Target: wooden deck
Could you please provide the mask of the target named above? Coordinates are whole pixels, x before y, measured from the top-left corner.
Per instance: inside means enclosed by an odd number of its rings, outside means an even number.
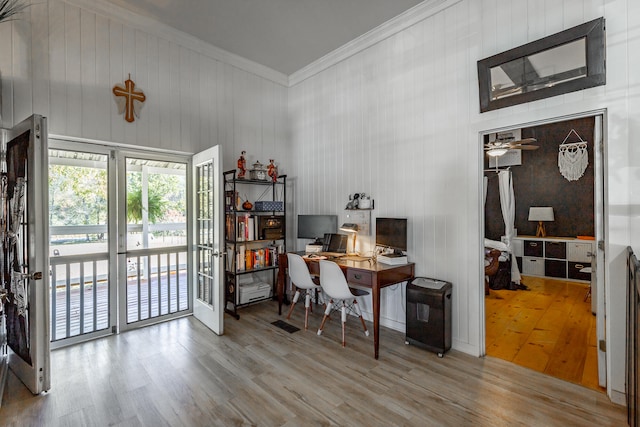
[[[276,302],[266,302],[241,309],[240,321],[225,316],[225,336],[216,336],[193,317],[187,317],[52,351],[52,390],[46,394],[33,397],[11,373],[1,409],[0,418],[5,426],[121,425],[178,426],[299,426],[303,425],[378,426],[620,426],[626,424],[626,409],[609,402],[605,394],[492,357],[478,358],[451,350],[441,359],[431,352],[404,344],[404,334],[381,327],[380,360],[373,359],[372,337],[365,337],[357,321],[350,319],[347,325],[347,348],[340,346],[340,324],[334,319],[329,321],[322,336],[315,335],[323,313],[317,308],[310,317],[310,330],[289,333],[271,324],[276,320],[284,320],[284,316],[278,316]],[[304,310],[296,308],[289,323],[302,328]]]
[[[107,280],[97,281],[95,288],[92,284],[85,285],[82,290],[79,285],[70,286],[68,292],[65,286],[56,287],[55,300],[55,325],[52,324],[52,341],[89,333],[109,328],[109,288]],[[188,309],[188,284],[186,274],[183,270],[179,275],[171,274],[152,275],[151,280],[141,279],[139,285],[136,276],[131,276],[127,282],[127,322],[131,323],[142,320]],[[67,321],[67,307],[69,307],[69,317]],[[51,310],[53,316],[53,304]]]

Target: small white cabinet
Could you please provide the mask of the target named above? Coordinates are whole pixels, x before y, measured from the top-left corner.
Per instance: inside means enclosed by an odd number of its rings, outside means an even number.
[[[514,253],[523,275],[573,280],[587,282],[591,281],[591,273],[582,271],[587,267],[592,267],[593,242],[571,238],[567,238],[523,236],[517,236],[513,240]]]

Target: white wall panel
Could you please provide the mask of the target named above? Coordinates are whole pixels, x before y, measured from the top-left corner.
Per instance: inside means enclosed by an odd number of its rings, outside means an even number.
[[[48,4],[33,0],[28,9],[31,17],[31,38],[32,42],[31,55],[33,86],[33,110],[46,117],[49,117],[50,105],[50,77],[49,37]]]
[[[13,122],[13,110],[12,106],[13,94],[13,84],[12,53],[12,29],[13,25],[12,21],[0,26],[0,40],[5,42],[0,44],[0,77],[2,80],[0,83],[0,116],[3,126]]]
[[[95,139],[97,135],[95,126],[87,120],[83,120],[83,117],[96,117],[98,114],[98,100],[101,94],[99,92],[96,79],[97,66],[96,49],[96,15],[85,11],[80,11],[80,35],[79,39],[80,43],[80,78],[79,82],[81,89],[81,103],[82,113],[81,120],[82,134]]]
[[[95,59],[96,59],[95,74],[96,83],[94,88],[87,88],[95,93],[93,102],[95,102],[96,106],[94,119],[90,120],[95,138],[102,138],[103,135],[110,135],[109,131],[111,126],[111,115],[115,108],[112,93],[112,88],[116,83],[110,79],[110,29],[109,20],[103,16],[97,14],[95,32],[96,32]]]
[[[82,59],[80,42],[81,44],[80,17],[81,11],[78,7],[65,6],[63,23],[64,27],[64,44],[65,74],[64,78],[66,90],[66,132],[71,135],[80,135],[82,132],[83,112],[82,99],[82,82],[81,69]],[[57,112],[52,111],[53,115]]]
[[[276,73],[272,72],[265,78],[251,72],[248,60],[240,69],[206,55],[206,46],[198,51],[180,44],[191,39],[177,36],[175,41],[134,27],[129,17],[123,21],[89,9],[90,1],[85,8],[60,0],[34,1],[22,20],[0,24],[0,72],[2,76],[2,124],[7,127],[35,112],[49,117],[49,132],[60,135],[187,152],[199,151],[215,143],[222,143],[226,169],[234,166],[240,149],[246,150],[265,164],[271,157],[282,163],[287,152],[287,88],[272,80]],[[147,98],[140,117],[133,123],[128,123],[118,114],[112,91],[114,84],[123,84],[130,74],[138,89],[143,90]],[[169,38],[175,33],[163,31]],[[287,170],[284,162],[280,170]]]
[[[608,108],[608,172],[609,213],[606,233],[610,243],[607,281],[614,290],[608,297],[612,307],[624,307],[622,251],[632,234],[637,244],[640,224],[630,234],[628,207],[631,181],[637,186],[638,178],[626,167],[640,168],[640,155],[629,156],[630,127],[639,132],[636,117],[640,111],[639,88],[640,63],[629,53],[640,37],[640,10],[631,1],[579,0],[468,0],[457,3],[329,67],[325,58],[314,75],[309,66],[290,89],[289,106],[297,181],[295,196],[297,213],[341,213],[349,193],[357,190],[371,193],[376,202],[373,216],[406,216],[410,219],[409,258],[417,263],[416,274],[450,280],[454,285],[454,347],[480,355],[481,307],[483,284],[479,251],[481,247],[480,176],[481,155],[479,133],[488,130],[514,126],[602,108]],[[478,111],[477,60],[602,16],[607,19],[607,85],[482,114]],[[384,290],[382,324],[402,328],[404,323],[404,294],[395,290]],[[624,310],[613,309],[608,335],[613,349],[624,347]],[[610,356],[612,390],[624,390],[623,352],[614,351]],[[372,237],[359,237],[360,249],[371,249]],[[324,153],[335,153],[328,163]]]
[[[123,26],[116,22],[110,21],[109,35],[110,39],[109,46],[109,67],[110,89],[117,84],[123,84],[127,77],[123,77]],[[125,122],[120,114],[119,116],[112,94],[109,95],[112,103],[108,117],[110,121],[110,130],[109,137],[103,139],[115,141],[126,141],[124,133]],[[50,132],[65,135],[69,135],[64,131],[51,126]]]

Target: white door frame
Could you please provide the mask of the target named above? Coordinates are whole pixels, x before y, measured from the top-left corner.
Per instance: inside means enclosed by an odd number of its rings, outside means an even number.
[[[484,286],[484,245],[485,231],[483,175],[484,165],[484,136],[491,133],[506,131],[520,128],[537,126],[582,118],[600,116],[602,120],[601,134],[601,147],[594,146],[594,197],[601,198],[594,203],[596,212],[596,224],[594,224],[597,250],[596,288],[597,292],[597,329],[598,339],[606,340],[606,352],[598,351],[599,374],[604,374],[606,383],[607,395],[611,397],[611,382],[606,380],[611,374],[609,358],[602,360],[609,351],[610,343],[606,338],[606,328],[605,319],[610,318],[610,305],[606,304],[605,295],[608,295],[609,281],[605,278],[609,277],[607,264],[604,260],[605,248],[608,248],[608,236],[605,232],[607,228],[606,206],[607,198],[606,154],[605,150],[607,137],[607,109],[599,109],[573,114],[481,131],[478,135],[478,149],[480,153],[480,173],[479,198],[480,226],[479,253],[481,257],[479,265],[481,270],[478,283],[481,288],[478,294],[478,299],[480,330],[480,338],[479,342],[480,356],[486,356],[486,320]],[[602,220],[598,222],[598,210]]]

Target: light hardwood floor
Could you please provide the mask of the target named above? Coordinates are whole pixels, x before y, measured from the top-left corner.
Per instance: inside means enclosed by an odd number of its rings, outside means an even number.
[[[597,360],[596,319],[591,310],[591,299],[584,301],[588,288],[587,284],[575,282],[524,276],[522,282],[529,287],[529,291],[492,290],[489,296],[485,297],[486,329],[486,355],[497,357],[540,372],[604,392],[598,385],[597,370]]]
[[[441,359],[431,352],[404,344],[404,334],[382,327],[379,361],[374,359],[372,337],[365,337],[357,320],[349,318],[346,349],[340,346],[340,326],[335,316],[326,326],[322,337],[315,335],[323,313],[317,308],[310,318],[310,330],[288,333],[270,323],[285,316],[277,316],[277,304],[269,302],[242,309],[240,321],[225,317],[225,336],[216,336],[191,316],[52,352],[52,390],[45,395],[31,396],[11,373],[0,414],[0,424],[10,426],[88,426],[92,425],[163,426],[224,426],[243,425],[276,426],[339,425],[386,426],[467,425],[588,426],[625,425],[625,408],[611,404],[604,394],[490,357],[477,358],[452,350]],[[304,310],[296,308],[290,323],[302,328]]]

